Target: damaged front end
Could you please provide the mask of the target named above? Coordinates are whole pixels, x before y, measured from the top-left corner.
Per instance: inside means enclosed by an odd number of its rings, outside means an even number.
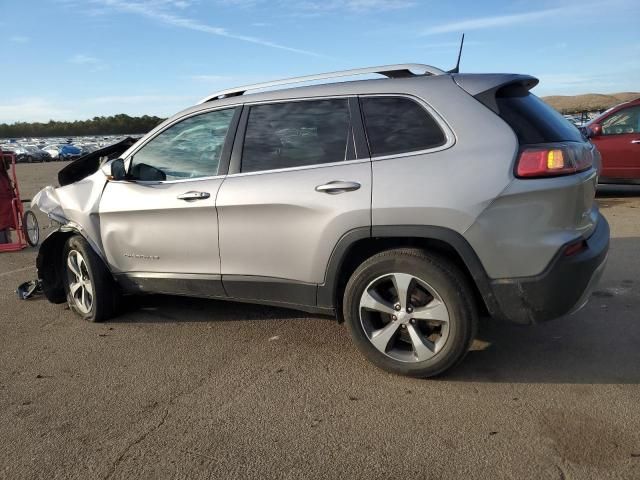
[[[68,165],[59,172],[58,179],[61,186],[57,188],[47,186],[35,195],[31,204],[37,207],[50,218],[53,223],[59,226],[41,244],[36,261],[38,280],[21,285],[17,292],[20,298],[27,298],[41,290],[51,303],[63,303],[67,300],[64,284],[64,248],[68,239],[75,235],[81,235],[104,262],[103,248],[101,242],[98,209],[101,196],[108,178],[100,169],[101,165],[110,160],[119,157],[137,141],[129,137],[121,142],[96,151],[82,157]]]

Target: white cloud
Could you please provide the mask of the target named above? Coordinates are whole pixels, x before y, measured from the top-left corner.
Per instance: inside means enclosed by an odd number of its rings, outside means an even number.
[[[31,122],[47,122],[51,120],[75,120],[92,118],[96,116],[105,116],[123,113],[135,116],[144,114],[162,116],[169,116],[193,104],[202,96],[200,93],[193,96],[187,96],[152,94],[127,95],[123,96],[108,96],[81,98],[77,99],[72,102],[63,102],[62,100],[39,97],[19,98],[6,103],[0,103],[0,123]]]
[[[13,100],[11,103],[0,104],[0,122],[5,123],[10,123],[22,121],[47,121],[51,119],[69,118],[73,114],[69,109],[55,105],[51,102],[45,99],[37,97]]]
[[[70,57],[69,62],[82,65],[84,64],[88,64],[92,65],[97,64],[100,62],[97,58],[89,56],[82,54],[76,54],[71,59]]]
[[[563,7],[557,8],[533,11],[516,14],[489,16],[441,24],[429,28],[422,33],[428,35],[454,32],[458,33],[473,30],[497,27],[506,27],[520,24],[529,23],[533,21],[560,15],[565,15],[571,11],[575,10],[575,7]]]
[[[29,42],[30,40],[30,38],[26,36],[18,35],[13,36],[9,37],[9,40],[14,43],[24,44]]]
[[[294,7],[305,10],[326,11],[343,9],[360,12],[367,11],[374,11],[402,9],[414,6],[416,2],[407,0],[308,0],[300,2],[292,2]]]
[[[317,53],[284,45],[267,40],[247,35],[235,34],[224,28],[206,24],[195,19],[174,13],[175,8],[184,9],[190,6],[192,2],[181,0],[138,0],[134,1],[116,0],[94,0],[94,3],[122,12],[136,14],[172,26],[238,40],[268,47],[311,56],[322,56]]]
[[[69,59],[69,62],[74,64],[88,67],[91,71],[95,72],[104,70],[108,67],[103,61],[95,57],[83,54],[77,54]]]

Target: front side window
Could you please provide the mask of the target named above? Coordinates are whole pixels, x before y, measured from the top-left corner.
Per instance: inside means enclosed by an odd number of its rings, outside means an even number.
[[[640,106],[636,106],[623,109],[613,114],[602,122],[602,134],[605,135],[631,134],[640,133]]]
[[[218,110],[190,117],[168,128],[155,137],[134,154],[131,167],[130,173],[134,179],[151,181],[174,180],[208,177],[217,175],[219,163],[227,132],[231,123],[235,109]]]
[[[242,156],[241,171],[246,172],[287,168],[336,162],[345,160],[350,132],[350,119],[347,99],[327,99],[252,106],[249,113]]]
[[[445,135],[441,128],[426,110],[414,101],[403,97],[363,97],[361,101],[366,127],[369,144],[372,156],[384,156],[425,150],[443,145],[447,142]]]

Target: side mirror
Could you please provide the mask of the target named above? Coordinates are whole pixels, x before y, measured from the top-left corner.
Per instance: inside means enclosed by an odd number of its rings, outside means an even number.
[[[128,176],[126,172],[123,159],[119,158],[108,162],[101,167],[101,170],[109,181],[118,181],[127,180]]]
[[[118,158],[111,163],[111,176],[113,180],[118,181],[126,180],[128,176],[127,175],[124,164],[124,159]]]
[[[587,129],[589,139],[590,138],[596,137],[602,135],[602,126],[598,124],[592,124],[594,125],[590,125]]]

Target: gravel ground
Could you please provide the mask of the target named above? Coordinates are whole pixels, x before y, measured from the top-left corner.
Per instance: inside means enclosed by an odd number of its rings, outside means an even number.
[[[203,478],[498,478],[575,479],[640,478],[640,315],[639,272],[640,244],[640,188],[607,187],[598,195],[601,207],[611,224],[612,238],[608,268],[598,289],[588,306],[576,315],[534,327],[520,327],[484,322],[474,349],[459,367],[438,380],[414,380],[387,374],[367,363],[351,344],[345,328],[330,319],[279,309],[233,303],[157,296],[138,299],[122,317],[104,324],[90,324],[76,319],[68,309],[42,299],[20,302],[13,292],[18,283],[34,278],[35,248],[0,256],[0,477],[10,479],[29,478]],[[19,174],[25,198],[54,180],[60,164],[20,165]]]

